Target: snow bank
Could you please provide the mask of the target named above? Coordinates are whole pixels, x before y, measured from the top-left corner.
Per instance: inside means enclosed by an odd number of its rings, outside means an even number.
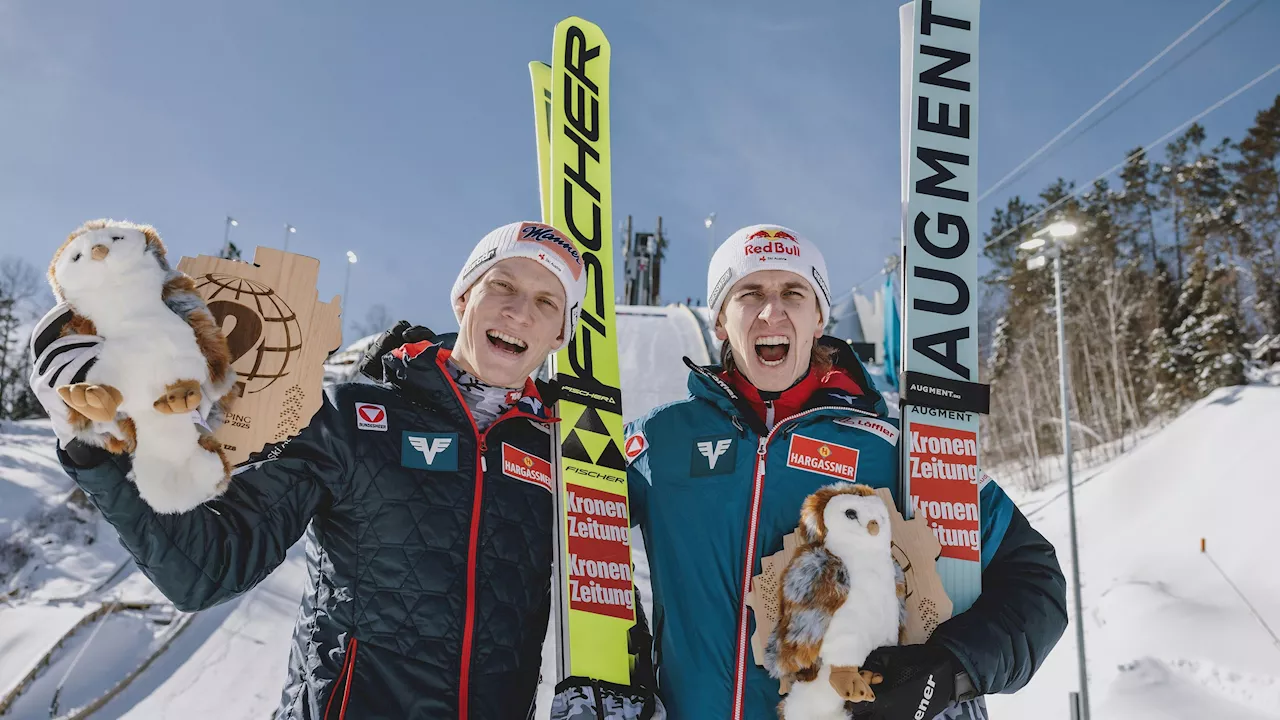
[[[1280,469],[1274,459],[1280,418],[1280,386],[1257,385],[1220,390],[1077,488],[1078,531],[1092,706],[1094,720],[1145,720],[1159,718],[1280,718],[1280,649],[1200,550],[1200,538],[1206,538],[1208,551],[1273,628],[1280,628],[1280,573],[1275,572],[1274,531],[1280,507]],[[994,717],[1067,717],[1067,693],[1077,687],[1074,628],[1070,628],[1038,674],[1021,693],[988,699]],[[1066,498],[1058,494],[1030,518],[1056,546],[1065,572],[1070,573]]]

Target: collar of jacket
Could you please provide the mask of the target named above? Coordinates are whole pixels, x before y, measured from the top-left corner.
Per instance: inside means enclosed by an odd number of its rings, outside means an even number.
[[[450,356],[456,340],[456,333],[436,335],[430,340],[402,345],[382,357],[387,382],[417,402],[447,415],[463,427],[471,424],[470,414],[460,399],[459,392],[443,364]],[[521,398],[513,410],[533,416],[544,422],[555,422],[556,418],[544,401],[533,379],[526,379]]]
[[[803,410],[822,406],[845,407],[887,417],[887,405],[867,373],[865,368],[847,343],[834,337],[824,336],[816,341],[835,350],[833,370],[824,376],[809,375],[781,394],[779,400],[786,399],[783,408],[794,408],[792,412],[776,415],[780,420]],[[761,419],[763,404],[758,391],[744,379],[741,383],[732,382],[720,365],[698,366],[686,357],[684,361],[691,371],[687,386],[691,395],[711,402],[731,417],[745,422],[760,436],[766,435],[768,431]]]

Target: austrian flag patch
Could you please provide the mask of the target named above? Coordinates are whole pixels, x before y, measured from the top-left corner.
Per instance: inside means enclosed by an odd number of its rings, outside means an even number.
[[[553,483],[551,475],[551,466],[548,461],[520,450],[506,443],[502,443],[502,466],[504,475],[542,487],[550,493],[553,489]]]
[[[386,410],[384,406],[370,403],[355,403],[357,426],[359,430],[388,431]]]
[[[627,464],[628,464],[641,454],[647,447],[647,439],[642,432],[638,431],[627,438],[624,444],[624,453]]]
[[[793,433],[788,451],[786,466],[852,482],[856,479],[859,451],[855,449]]]

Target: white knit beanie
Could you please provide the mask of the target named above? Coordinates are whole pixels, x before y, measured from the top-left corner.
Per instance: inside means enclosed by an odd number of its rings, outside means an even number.
[[[762,270],[785,270],[800,276],[812,287],[820,308],[823,324],[830,318],[830,298],[825,258],[814,244],[793,230],[778,225],[754,225],[737,230],[717,249],[708,268],[707,283],[707,297],[713,323],[718,316],[725,298],[734,284],[747,275]]]
[[[461,323],[462,317],[456,301],[494,264],[508,258],[522,257],[534,260],[552,272],[561,281],[565,294],[563,340],[557,351],[568,345],[577,324],[586,289],[586,279],[581,254],[575,244],[562,233],[551,226],[536,222],[516,222],[496,229],[489,233],[476,245],[454,283],[450,297],[457,319]]]

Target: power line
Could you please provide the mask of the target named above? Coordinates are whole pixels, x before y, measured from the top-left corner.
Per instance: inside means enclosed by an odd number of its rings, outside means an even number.
[[[1065,196],[987,242],[984,246],[989,247],[1012,234],[1022,227],[1042,217],[1068,200],[1074,198],[1092,187],[1095,183],[1120,169],[1130,160],[1149,151],[1186,127],[1198,121],[1271,75],[1280,70],[1279,63],[1201,112],[1179,125],[1141,149],[1129,155],[1122,161],[1097,176],[1087,184]]]
[[[1221,27],[1186,54],[1175,61],[1158,75],[1110,108],[1107,112],[1053,150],[1053,154],[1065,148],[1089,132],[1141,94],[1166,76],[1217,38],[1262,4],[1265,0],[1255,0],[1254,4]]]
[[[980,195],[977,200],[980,202],[1011,180],[1059,140],[1153,65],[1232,1],[1224,0],[1222,2],[1140,68],[1136,71],[1079,117],[1011,171]]]

